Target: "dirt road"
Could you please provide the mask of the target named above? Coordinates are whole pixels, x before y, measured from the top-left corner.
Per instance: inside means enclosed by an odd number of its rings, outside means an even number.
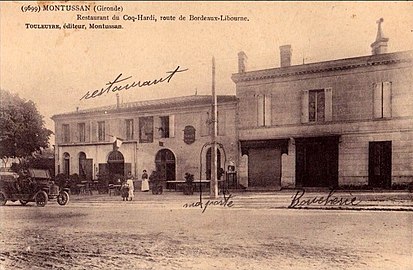
[[[53,202],[42,208],[9,203],[0,209],[1,218],[0,251],[0,269],[249,269],[413,269],[413,245],[412,234],[413,212],[396,212],[269,209],[265,210],[221,207],[217,206],[211,207],[203,213],[197,208],[182,208],[183,204],[189,201],[187,197],[161,201],[155,197],[152,201],[138,199],[128,202],[108,200],[90,202],[86,199],[72,201],[69,205],[62,207]]]

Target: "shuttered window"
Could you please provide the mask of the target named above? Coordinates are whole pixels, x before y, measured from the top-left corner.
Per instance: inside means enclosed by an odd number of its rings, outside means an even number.
[[[373,88],[373,114],[374,118],[386,118],[391,117],[391,107],[392,87],[392,83],[390,82],[381,82],[379,83],[374,83]]]
[[[69,124],[63,124],[62,127],[63,138],[63,142],[66,143],[70,142],[70,129]]]
[[[105,141],[106,137],[106,129],[105,122],[103,121],[99,121],[98,124],[98,141]]]
[[[302,92],[301,107],[301,119],[302,123],[315,122],[319,122],[332,121],[332,88],[326,88],[324,89],[306,90]]]
[[[219,110],[217,113],[218,122],[217,123],[217,132],[219,136],[223,136],[225,135],[226,127],[226,111],[222,110]]]
[[[78,123],[77,128],[78,126],[78,136],[79,142],[85,142],[86,140],[86,127],[85,123]]]
[[[271,95],[258,95],[257,98],[257,125],[261,127],[264,126],[271,126]]]
[[[125,122],[126,138],[128,140],[133,140],[134,136],[134,123],[133,119],[126,119]]]

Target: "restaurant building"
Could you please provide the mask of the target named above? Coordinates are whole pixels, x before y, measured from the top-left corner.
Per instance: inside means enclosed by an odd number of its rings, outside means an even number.
[[[243,51],[238,54],[238,72],[231,77],[236,85],[236,95],[239,100],[239,123],[238,127],[241,159],[240,168],[246,172],[248,189],[272,189],[306,187],[326,188],[352,186],[359,187],[388,188],[413,182],[413,51],[387,53],[387,47],[389,39],[384,36],[381,28],[382,18],[378,23],[377,39],[371,44],[372,55],[307,64],[291,65],[292,50],[290,45],[280,46],[281,67],[252,71],[247,71],[247,56]]]
[[[77,111],[55,115],[51,118],[55,121],[56,144],[55,148],[56,172],[70,175],[75,173],[84,176],[87,180],[96,179],[99,174],[107,174],[118,177],[123,177],[130,171],[140,179],[143,170],[160,172],[162,180],[183,180],[185,173],[192,173],[196,179],[211,179],[211,119],[210,115],[212,98],[206,94],[172,98],[124,103],[120,103],[118,96],[116,105]],[[235,96],[217,96],[218,104],[218,117],[217,121],[218,131],[217,141],[218,145],[218,168],[224,168],[231,162],[235,163],[238,156],[236,121],[236,114],[237,100]]]

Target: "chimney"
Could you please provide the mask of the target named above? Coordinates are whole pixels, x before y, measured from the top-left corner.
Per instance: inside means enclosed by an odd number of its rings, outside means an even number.
[[[240,51],[238,54],[238,72],[241,73],[242,73],[246,72],[246,66],[248,57],[247,56],[245,53],[246,52]]]
[[[281,67],[284,67],[291,66],[291,58],[292,52],[291,45],[284,45],[279,47],[280,49],[280,61]]]
[[[118,110],[120,106],[119,93],[116,93],[117,104],[115,105],[117,105],[116,107]]]
[[[381,24],[384,22],[383,18],[380,18],[376,23],[378,24],[378,28],[375,42],[374,42],[370,45],[372,49],[372,55],[382,54],[387,52],[387,43],[389,40],[389,38],[386,38],[383,33],[382,30]]]

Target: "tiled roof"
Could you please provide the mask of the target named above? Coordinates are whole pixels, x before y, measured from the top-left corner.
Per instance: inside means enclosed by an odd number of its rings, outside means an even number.
[[[123,103],[120,103],[118,109],[116,104],[108,106],[99,107],[81,110],[65,113],[54,115],[51,119],[61,116],[72,115],[90,113],[109,112],[114,111],[118,112],[131,111],[138,111],[160,109],[172,108],[181,107],[187,107],[199,105],[206,105],[211,104],[212,97],[209,95],[193,95],[189,96],[186,96],[152,100]],[[236,102],[236,95],[217,95],[217,103]]]

